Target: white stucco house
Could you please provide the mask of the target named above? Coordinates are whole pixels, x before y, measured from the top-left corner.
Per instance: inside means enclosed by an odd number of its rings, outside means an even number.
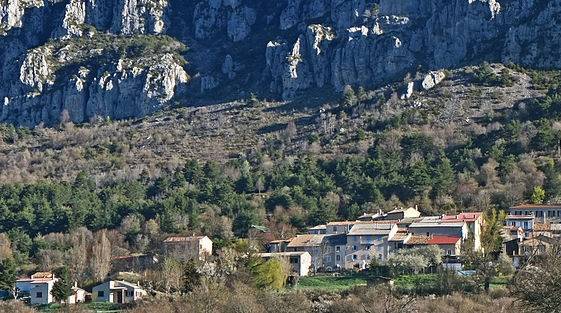
[[[275,253],[261,253],[257,255],[264,259],[278,258],[284,260],[286,260],[290,267],[291,274],[298,276],[308,276],[312,263],[312,259],[311,255],[307,252],[279,252]]]
[[[28,294],[30,298],[30,304],[35,305],[43,305],[53,303],[54,299],[51,292],[54,285],[58,280],[53,273],[47,272],[39,272],[34,274],[29,278],[21,278],[16,281],[16,287],[20,293],[25,295]]]
[[[142,299],[148,295],[146,291],[141,287],[137,284],[130,283],[125,281],[117,281],[111,280],[96,286],[92,288],[92,300],[95,302],[106,302],[120,304],[132,303],[133,302]]]

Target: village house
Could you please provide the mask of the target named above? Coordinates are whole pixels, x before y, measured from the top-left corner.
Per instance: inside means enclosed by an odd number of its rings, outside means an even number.
[[[347,253],[347,234],[338,234],[336,235],[330,235],[325,237],[325,247],[323,258],[323,266],[326,271],[337,271],[345,268],[345,257]]]
[[[307,229],[307,233],[310,234],[326,234],[327,228],[327,226],[325,225],[316,225],[318,226],[311,227]]]
[[[389,252],[388,241],[390,237],[397,233],[398,228],[397,224],[383,223],[366,223],[364,224],[355,224],[351,229],[347,235],[347,254],[345,257],[345,268],[352,268],[357,267],[363,269],[370,263],[373,258],[383,261],[387,259]]]
[[[357,221],[334,221],[336,222],[331,222],[327,224],[326,229],[326,234],[330,235],[337,234],[347,234]]]
[[[308,276],[312,263],[312,259],[311,255],[307,252],[280,252],[276,253],[260,253],[256,255],[264,259],[278,258],[287,262],[290,266],[291,274],[298,276]]]
[[[196,236],[188,237],[174,236],[166,238],[163,242],[164,254],[184,261],[195,260],[204,260],[212,255],[213,243],[207,236]]]
[[[106,302],[118,304],[124,304],[131,303],[135,301],[139,300],[147,296],[147,292],[141,287],[137,284],[130,283],[125,281],[115,281],[111,280],[96,286],[92,288],[92,301],[97,302]]]
[[[527,239],[512,238],[511,240],[503,242],[503,251],[513,260],[513,264],[517,269],[521,266],[530,258],[547,253],[552,246],[559,243],[558,239],[542,235],[541,235]]]
[[[473,238],[474,244],[474,250],[479,252],[482,248],[481,243],[481,235],[484,222],[482,212],[466,212],[455,215],[442,215],[442,222],[466,222],[468,229],[468,237]]]
[[[34,274],[29,278],[21,278],[16,281],[16,287],[19,291],[19,293],[25,295],[29,295],[30,299],[30,304],[35,305],[44,305],[49,304],[54,302],[54,299],[52,295],[52,289],[56,281],[58,280],[53,273],[47,272],[39,272]]]
[[[391,254],[394,251],[401,249],[405,247],[405,242],[411,238],[412,234],[408,233],[406,229],[398,228],[398,230],[393,236],[389,237],[388,244],[389,253]]]
[[[66,301],[64,302],[67,304],[73,304],[84,303],[86,299],[86,291],[83,289],[78,287],[76,282],[72,288],[72,295],[68,297]]]
[[[531,215],[535,216],[536,220],[543,223],[548,222],[557,223],[561,223],[561,205],[555,204],[556,205],[542,204],[523,204],[509,208],[509,215]]]
[[[527,239],[519,243],[519,255],[528,257],[538,255],[542,255],[547,253],[551,248],[554,244],[558,244],[559,240],[549,237],[541,235],[533,238]]]
[[[421,214],[416,207],[405,208],[395,208],[395,209],[384,214],[384,219],[387,220],[401,220],[409,218],[417,218],[421,216]]]
[[[421,235],[414,235],[409,237],[405,243],[405,246],[412,248],[417,247],[430,246],[432,245],[437,246],[443,251],[443,255],[448,257],[453,256],[453,257],[461,255],[461,250],[462,238],[458,236],[434,235],[427,236]]]
[[[272,253],[285,252],[287,251],[287,247],[290,242],[293,239],[287,239],[285,240],[276,240],[270,241],[267,245],[267,252]]]
[[[328,235],[319,235],[307,234],[305,235],[298,235],[291,240],[287,245],[286,252],[308,252],[311,256],[312,262],[312,266],[311,268],[314,273],[323,267],[323,256],[326,250],[326,243],[323,239]]]
[[[459,237],[463,240],[467,239],[469,235],[469,229],[466,222],[462,221],[444,221],[439,217],[424,217],[421,221],[412,223],[408,228],[408,232],[412,233],[414,235],[424,235],[428,237],[436,235],[441,235]]]
[[[535,216],[532,214],[530,215],[508,215],[505,219],[505,225],[518,228],[522,228],[524,230],[525,236],[526,237],[528,238],[532,236],[534,227]]]

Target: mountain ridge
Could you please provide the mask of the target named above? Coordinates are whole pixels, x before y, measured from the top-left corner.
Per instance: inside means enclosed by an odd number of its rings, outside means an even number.
[[[112,1],[76,0],[4,0],[0,5],[0,71],[2,82],[0,97],[4,105],[0,111],[0,120],[24,126],[53,125],[59,122],[64,110],[72,121],[82,123],[97,117],[124,118],[142,117],[174,103],[189,105],[203,99],[219,102],[246,98],[252,92],[277,99],[290,100],[313,89],[330,88],[339,93],[347,86],[374,88],[391,82],[403,80],[405,76],[446,68],[454,68],[483,61],[500,61],[541,68],[559,68],[560,53],[557,14],[561,9],[561,1],[481,0],[429,1],[395,0],[282,0],[273,5],[251,0],[210,0],[184,3],[176,0],[116,0]],[[109,80],[118,92],[95,87],[106,83],[103,74],[106,70],[92,58],[85,60],[84,67],[92,73],[101,72],[84,78],[79,68],[62,73],[58,80],[68,82],[55,86],[45,77],[49,72],[46,60],[49,56],[49,45],[77,40],[97,41],[98,35],[114,37],[116,41],[127,41],[121,38],[141,35],[158,41],[163,34],[190,48],[186,51],[174,50],[188,61],[186,65],[174,58],[156,70],[161,79],[148,88],[151,82],[145,75],[125,75],[114,67],[108,69]],[[146,65],[139,62],[136,71],[150,72],[148,59]],[[75,79],[82,79],[85,88],[76,87]],[[122,56],[116,55],[113,64],[121,63]],[[136,48],[132,41],[124,50]],[[177,68],[169,72],[164,68]]]

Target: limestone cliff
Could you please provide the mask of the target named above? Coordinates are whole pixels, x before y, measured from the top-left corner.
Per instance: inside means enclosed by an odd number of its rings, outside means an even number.
[[[312,88],[330,88],[341,91],[345,85],[372,87],[401,79],[408,73],[425,72],[485,61],[513,62],[532,67],[561,68],[560,20],[561,0],[282,0],[275,1],[233,0],[0,0],[0,99],[3,105],[0,109],[0,120],[31,126],[41,122],[56,123],[65,110],[73,121],[82,122],[97,116],[119,118],[144,116],[176,100],[203,98],[215,100],[244,97],[249,91],[264,93],[269,96],[289,99]],[[190,50],[184,50],[179,43],[186,44]],[[193,76],[189,85],[187,71]],[[158,44],[148,44],[153,38]],[[158,41],[165,37],[165,45]]]

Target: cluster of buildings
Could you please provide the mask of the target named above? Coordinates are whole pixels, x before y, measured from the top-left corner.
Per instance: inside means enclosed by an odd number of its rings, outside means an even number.
[[[481,238],[484,223],[483,214],[479,212],[462,213],[454,215],[422,216],[416,207],[412,208],[398,208],[386,213],[381,212],[364,214],[354,221],[336,221],[308,228],[306,233],[284,240],[276,240],[268,243],[266,253],[257,254],[264,259],[279,258],[287,260],[294,276],[304,276],[320,271],[335,271],[353,269],[364,269],[374,260],[385,262],[393,252],[402,249],[429,246],[436,246],[441,249],[447,265],[459,264],[464,244],[468,240],[475,251],[482,251]],[[544,253],[561,238],[561,205],[533,205],[525,204],[510,208],[503,229],[503,252],[512,258],[515,266],[519,266],[525,260],[532,256]],[[140,254],[117,257],[112,260],[112,273],[127,272],[141,273],[155,267],[159,262],[161,256],[174,258],[185,261],[192,260],[206,260],[213,252],[213,243],[207,236],[192,236],[188,237],[174,236],[166,238],[162,243],[161,255]],[[143,298],[149,293],[137,283],[109,279],[92,288],[90,293],[74,284],[72,295],[65,302],[70,304],[88,301],[118,303],[129,303]],[[16,286],[19,294],[29,298],[31,305],[41,305],[53,303],[52,288],[59,279],[49,272],[40,272],[28,277],[17,279]]]
[[[461,213],[456,215],[424,216],[415,208],[397,208],[389,212],[366,213],[354,221],[337,221],[309,228],[306,233],[286,240],[277,240],[269,242],[267,257],[275,256],[289,258],[294,274],[307,275],[311,272],[356,269],[364,269],[374,260],[384,263],[395,250],[433,245],[442,249],[445,260],[445,264],[451,268],[461,269],[462,248],[468,239],[475,251],[482,251],[481,238],[484,222],[482,212]],[[561,242],[561,205],[540,205],[524,204],[509,208],[502,231],[503,243],[503,252],[511,258],[516,268],[533,256],[546,253],[550,247]]]
[[[96,302],[106,302],[118,304],[127,304],[142,299],[148,295],[148,291],[137,283],[133,283],[121,280],[107,279],[107,280],[91,288],[91,293],[75,285],[72,289],[72,295],[62,302],[73,304],[91,301]],[[193,236],[185,237],[175,236],[166,238],[162,243],[162,256],[171,257],[184,261],[195,260],[203,260],[212,255],[213,245],[212,241],[206,236]],[[54,285],[60,279],[50,272],[39,272],[27,277],[19,278],[16,282],[16,289],[20,298],[28,299],[30,305],[46,305],[55,302],[52,292]],[[140,273],[153,268],[159,263],[160,256],[154,255],[139,254],[112,258],[112,274],[116,275],[121,272],[133,272]]]
[[[503,251],[513,259],[514,266],[518,267],[529,258],[546,253],[553,245],[560,243],[561,233],[561,205],[542,205],[524,204],[509,208],[508,215],[505,220],[505,225],[503,233]]]
[[[267,256],[289,257],[295,273],[305,273],[321,271],[336,271],[346,269],[365,269],[374,259],[384,263],[395,250],[433,245],[440,247],[448,260],[454,260],[461,255],[462,244],[469,238],[473,243],[474,250],[481,250],[481,234],[483,222],[482,212],[464,213],[453,215],[431,216],[422,217],[417,208],[397,208],[387,213],[381,212],[363,215],[355,221],[337,221],[309,228],[306,234],[302,234],[286,240],[276,240],[269,243]],[[309,271],[298,266],[309,267]]]

